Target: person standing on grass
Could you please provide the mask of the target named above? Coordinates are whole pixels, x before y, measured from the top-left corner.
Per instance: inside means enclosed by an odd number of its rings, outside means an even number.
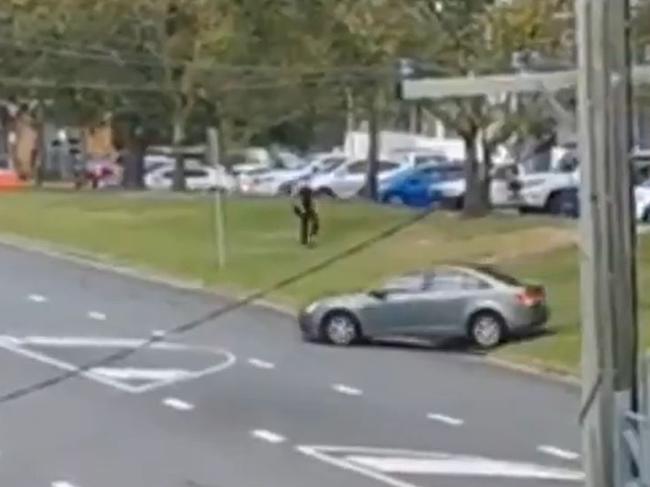
[[[298,197],[296,202],[294,202],[293,209],[294,213],[299,219],[299,239],[302,246],[311,246],[315,237],[318,235],[320,228],[319,218],[314,201],[313,192],[310,187],[302,187],[298,192]]]

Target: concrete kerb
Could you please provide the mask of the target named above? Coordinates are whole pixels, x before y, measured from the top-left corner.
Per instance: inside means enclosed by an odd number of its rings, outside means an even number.
[[[104,255],[96,254],[65,246],[0,232],[0,245],[24,251],[38,253],[53,258],[63,260],[102,271],[110,272],[151,283],[185,291],[199,292],[214,295],[225,300],[242,299],[245,295],[227,292],[212,288],[206,288],[205,284],[200,281],[179,278],[147,269],[116,263],[114,258]],[[573,387],[578,387],[580,383],[577,377],[550,370],[547,366],[525,365],[492,356],[487,356],[482,359],[484,363],[511,371],[561,383]],[[296,311],[290,307],[282,305],[272,301],[260,299],[255,302],[254,306],[262,307],[292,318],[296,318]]]

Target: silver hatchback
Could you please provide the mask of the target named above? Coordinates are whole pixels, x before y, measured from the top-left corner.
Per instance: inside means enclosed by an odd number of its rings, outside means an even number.
[[[441,266],[430,270],[402,275],[390,279],[380,288],[366,292],[343,295],[321,299],[304,308],[299,315],[300,327],[305,339],[328,342],[337,345],[349,345],[361,339],[401,336],[416,337],[468,337],[482,348],[493,348],[512,333],[523,332],[545,324],[549,316],[544,287],[525,284],[488,266]]]

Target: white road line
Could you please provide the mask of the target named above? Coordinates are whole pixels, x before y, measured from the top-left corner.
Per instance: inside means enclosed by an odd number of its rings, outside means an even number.
[[[286,439],[285,437],[276,433],[266,430],[255,430],[251,432],[252,436],[256,438],[270,443],[275,444],[283,443]]]
[[[133,339],[94,337],[56,337],[34,336],[30,336],[23,338],[16,338],[21,345],[30,345],[46,347],[78,347],[101,348],[137,348],[145,346],[154,349],[183,351],[192,348],[197,348],[169,342],[148,343],[148,340],[137,339]]]
[[[262,369],[274,369],[276,364],[255,358],[251,358],[247,361],[251,366],[256,367]]]
[[[546,445],[542,445],[537,448],[539,452],[562,459],[567,460],[577,460],[580,456],[579,454],[571,451],[562,449],[557,447]]]
[[[96,311],[92,311],[88,312],[88,318],[99,321],[105,321],[107,318],[106,314]]]
[[[436,421],[452,426],[460,426],[464,424],[464,420],[457,418],[441,414],[429,413],[427,416],[428,419]]]
[[[148,380],[171,381],[176,381],[187,376],[189,372],[183,369],[164,369],[128,368],[120,368],[98,367],[90,369],[90,372],[113,379],[126,380]]]
[[[51,487],[75,487],[74,485],[68,482],[64,481],[54,481],[56,482],[52,482]]]
[[[29,300],[35,303],[44,303],[48,301],[48,298],[42,295],[36,294],[30,294],[28,297]]]
[[[181,411],[190,411],[194,409],[194,405],[179,399],[175,398],[166,398],[163,402],[163,404],[174,409]]]
[[[361,396],[363,393],[363,391],[359,389],[349,386],[342,384],[334,384],[333,386],[332,384],[332,389],[339,393],[346,395],[353,396]]]

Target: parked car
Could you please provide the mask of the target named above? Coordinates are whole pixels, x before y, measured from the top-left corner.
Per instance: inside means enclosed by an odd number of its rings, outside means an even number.
[[[436,162],[405,169],[381,184],[379,191],[380,201],[391,204],[404,205],[415,207],[429,207],[441,201],[441,192],[431,190],[433,184],[445,181],[451,181],[464,178],[464,169],[462,165],[454,164],[441,164]]]
[[[491,204],[495,207],[516,207],[520,202],[520,197],[512,186],[513,180],[516,176],[518,169],[516,165],[505,164],[494,167],[492,171],[490,185],[490,198]],[[455,177],[433,183],[431,190],[437,194],[437,197],[441,198],[443,206],[452,209],[460,209],[463,207],[466,190],[466,182],[464,173],[456,172]]]
[[[390,279],[377,289],[321,299],[305,307],[299,314],[299,325],[304,337],[309,340],[322,341],[345,347],[362,339],[403,336],[438,337],[468,337],[480,347],[488,349],[496,346],[512,333],[528,331],[545,324],[549,314],[547,308],[544,287],[529,285],[486,266],[442,266],[433,269],[395,277]]]
[[[368,170],[368,161],[364,160],[358,160],[345,163],[330,172],[316,175],[310,180],[309,185],[317,196],[323,196],[340,198],[344,199],[351,198],[359,194],[365,183]],[[405,167],[402,164],[391,161],[379,161],[378,174],[378,182],[380,183],[388,179]]]
[[[302,183],[307,183],[311,178],[317,174],[323,174],[331,171],[342,164],[348,159],[343,155],[338,154],[326,156],[322,155],[311,160],[302,166],[292,169],[260,169],[240,175],[238,179],[240,191],[247,194],[264,195],[270,196],[281,195],[289,195],[293,194],[296,186]]]
[[[205,166],[201,167],[194,166],[185,168],[185,181],[188,190],[214,190],[219,189],[231,192],[236,189],[236,183],[235,179],[224,171]],[[174,166],[163,166],[152,171],[145,175],[145,184],[147,188],[157,190],[167,190],[172,188],[173,183]]]
[[[650,223],[650,180],[647,180],[634,187],[634,215],[637,222]],[[580,214],[580,210],[579,191],[578,187],[573,187],[563,192],[561,204],[561,214],[570,217],[577,218]]]
[[[450,161],[444,151],[435,149],[425,148],[406,148],[402,149],[395,149],[389,153],[389,158],[409,166],[416,166],[433,163],[448,164]]]

